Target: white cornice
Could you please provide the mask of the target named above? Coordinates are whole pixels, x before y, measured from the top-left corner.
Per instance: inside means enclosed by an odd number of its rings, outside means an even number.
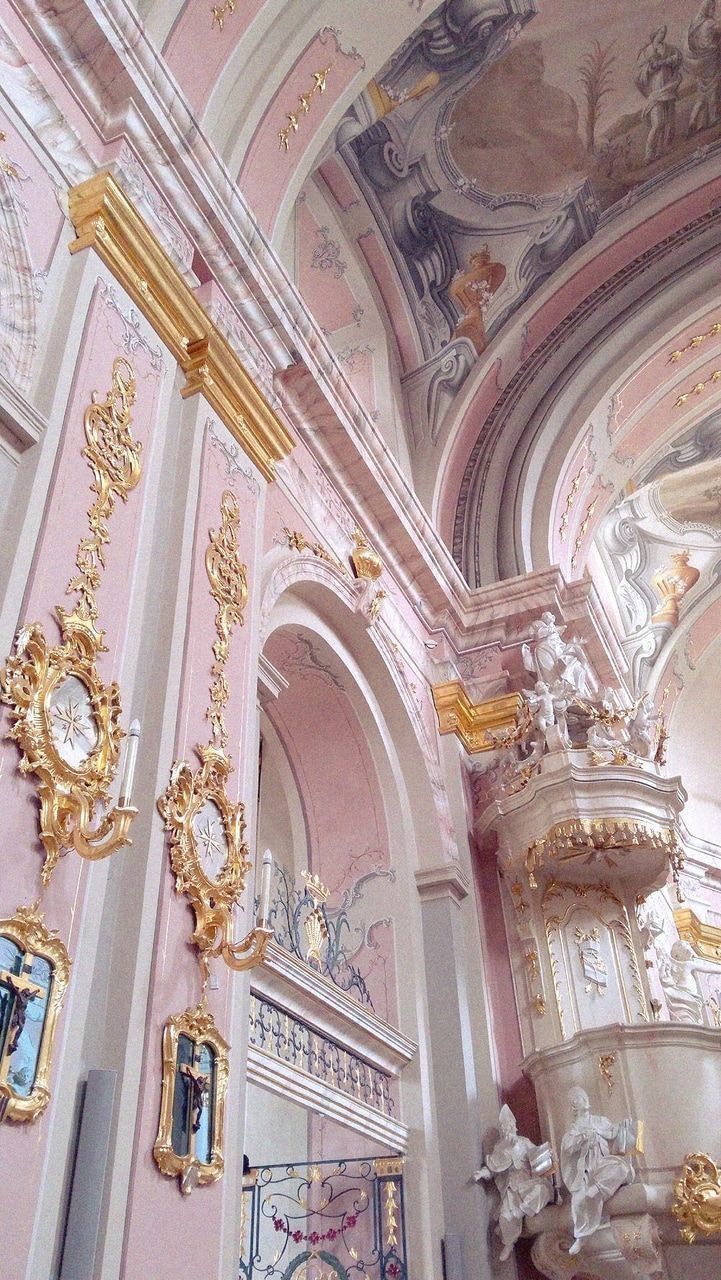
[[[248,1051],[248,1078],[258,1085],[295,1102],[308,1109],[323,1115],[371,1140],[401,1153],[406,1150],[409,1131],[407,1126],[389,1116],[383,1114],[301,1070],[250,1044]]]

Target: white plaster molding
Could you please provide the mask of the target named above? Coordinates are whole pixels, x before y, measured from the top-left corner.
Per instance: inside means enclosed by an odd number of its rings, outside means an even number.
[[[409,1131],[406,1125],[369,1107],[345,1093],[335,1089],[296,1067],[282,1061],[251,1044],[248,1049],[248,1079],[254,1083],[363,1135],[367,1138],[403,1153],[407,1148]]]
[[[377,1017],[367,1006],[361,1004],[290,952],[271,941],[264,963],[252,972],[252,989],[255,994],[270,1001],[319,1032],[361,1057],[375,1068],[396,1077],[417,1053],[417,1045],[398,1030]]]
[[[258,661],[258,683],[259,695],[261,704],[277,699],[281,693],[288,689],[290,683],[262,652]]]
[[[17,461],[18,455],[34,445],[44,436],[48,425],[46,420],[9,379],[0,372],[0,447]]]
[[[458,906],[468,896],[469,890],[468,880],[459,864],[446,864],[438,867],[424,869],[416,872],[415,877],[418,894],[423,902],[440,899],[448,898]]]

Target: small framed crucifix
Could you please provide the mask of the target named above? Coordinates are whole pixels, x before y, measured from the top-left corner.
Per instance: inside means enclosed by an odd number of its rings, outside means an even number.
[[[50,1098],[49,1078],[56,1021],[69,980],[70,959],[62,941],[46,928],[36,905],[29,907],[20,907],[12,918],[0,920],[0,1122],[6,1119],[20,1122],[34,1121],[46,1107]]]
[[[167,1019],[163,1033],[163,1074],[159,1128],[154,1150],[156,1163],[164,1174],[179,1177],[181,1190],[187,1195],[198,1185],[214,1181],[222,1175],[224,1164],[223,1149],[224,1107],[229,1065],[227,1042],[222,1038],[207,1007],[202,1003],[198,1007]]]

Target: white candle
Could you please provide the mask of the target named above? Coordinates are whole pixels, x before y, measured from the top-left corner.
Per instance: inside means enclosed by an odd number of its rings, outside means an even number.
[[[130,806],[137,755],[141,724],[138,720],[134,720],[130,726],[127,740],[123,774],[120,791],[119,807],[124,808]]]
[[[267,927],[270,905],[271,884],[273,865],[273,857],[270,850],[266,849],[263,855],[262,864],[259,912],[259,925],[262,929]]]

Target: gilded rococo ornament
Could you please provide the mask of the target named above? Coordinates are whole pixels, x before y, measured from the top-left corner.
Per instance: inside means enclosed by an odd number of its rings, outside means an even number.
[[[210,957],[221,956],[233,969],[242,970],[261,962],[273,931],[263,927],[255,928],[237,944],[232,941],[232,910],[243,894],[251,863],[245,839],[244,804],[233,804],[227,796],[227,780],[234,767],[226,750],[228,737],[224,712],[230,693],[225,669],[234,625],[241,625],[248,592],[246,566],[241,563],[238,552],[239,506],[233,493],[227,490],[221,496],[221,527],[210,532],[205,562],[211,593],[216,603],[214,657],[207,719],[211,722],[212,742],[196,748],[202,767],[194,772],[184,760],[173,763],[169,786],[157,802],[169,836],[171,865],[176,877],[176,889],[188,897],[195,915],[195,928],[192,939],[200,953],[204,979],[208,978]]]
[[[217,531],[209,531],[209,544],[206,551],[205,563],[212,594],[217,606],[215,624],[217,637],[213,647],[214,659],[208,718],[211,722],[213,738],[224,751],[227,744],[227,732],[224,720],[224,711],[229,695],[225,666],[228,657],[230,637],[235,624],[244,625],[243,610],[247,601],[248,591],[246,566],[239,560],[238,549],[239,510],[237,500],[231,491],[224,491],[221,500],[222,527]]]
[[[228,1044],[221,1035],[205,1002],[167,1020],[163,1032],[163,1073],[159,1126],[153,1154],[161,1171],[168,1176],[179,1176],[181,1192],[189,1194],[195,1186],[213,1182],[222,1176],[224,1165],[223,1144],[225,1099],[229,1072]]]
[[[680,1178],[675,1187],[675,1199],[671,1211],[678,1222],[682,1238],[686,1244],[692,1244],[698,1235],[708,1236],[721,1234],[721,1169],[704,1153],[694,1153],[687,1156],[682,1169]]]
[[[129,842],[128,832],[136,811],[128,802],[128,787],[122,786],[121,802],[95,822],[96,806],[108,800],[119,757],[121,704],[117,683],[104,684],[97,669],[97,655],[106,650],[103,631],[97,627],[98,611],[96,596],[105,562],[105,549],[110,540],[108,524],[118,498],[124,501],[141,477],[141,446],[131,435],[131,409],[137,392],[133,368],[125,358],[114,359],[110,389],[104,401],[95,392],[83,418],[87,446],[82,451],[93,472],[92,492],[97,495],[88,513],[90,532],[79,543],[76,558],[77,572],[68,583],[67,592],[78,594],[75,608],[70,612],[60,606],[55,609],[63,643],[52,647],[38,622],[20,628],[14,650],[0,676],[0,699],[10,707],[11,727],[8,733],[22,751],[21,771],[36,774],[40,808],[40,836],[46,855],[41,878],[47,883],[61,854],[72,848],[89,860],[102,859]]]
[[[6,1119],[18,1122],[34,1121],[46,1108],[50,1098],[49,1082],[55,1026],[69,980],[71,962],[66,947],[53,931],[48,930],[36,903],[28,907],[19,907],[12,918],[0,920],[0,1122]]]

